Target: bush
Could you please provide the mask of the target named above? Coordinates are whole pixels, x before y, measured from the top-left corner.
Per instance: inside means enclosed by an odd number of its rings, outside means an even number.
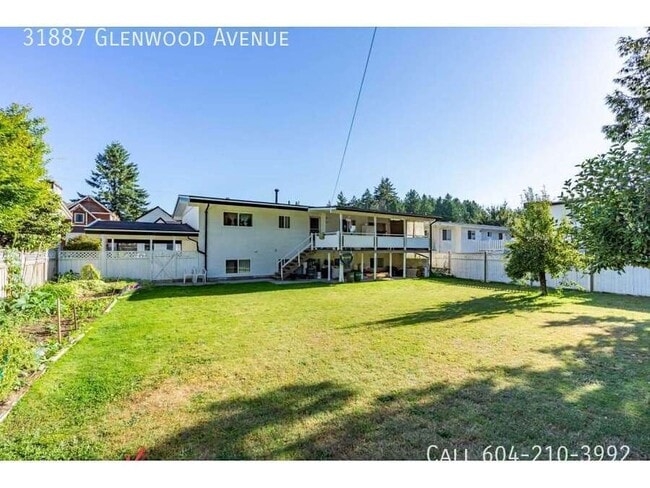
[[[101,249],[101,241],[100,239],[84,235],[81,235],[70,239],[66,241],[63,247],[64,250],[84,250],[97,251]]]
[[[100,272],[91,264],[87,264],[82,267],[80,274],[82,280],[100,280],[101,278]]]
[[[32,371],[36,366],[36,358],[34,354],[32,345],[20,333],[16,327],[6,326],[0,326],[0,401],[4,400],[10,393],[20,385],[21,372],[27,373]]]

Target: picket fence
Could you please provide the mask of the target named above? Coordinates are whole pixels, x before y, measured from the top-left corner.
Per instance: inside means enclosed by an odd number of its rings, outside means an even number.
[[[548,287],[557,288],[561,287],[588,291],[643,296],[650,296],[650,268],[628,267],[621,274],[614,271],[605,271],[591,275],[577,271],[573,271],[562,277],[557,279],[547,276]],[[512,281],[505,272],[505,254],[485,252],[483,253],[433,253],[432,260],[432,267],[446,270],[454,277],[490,282],[510,283]],[[538,286],[539,282],[533,282],[533,285]]]

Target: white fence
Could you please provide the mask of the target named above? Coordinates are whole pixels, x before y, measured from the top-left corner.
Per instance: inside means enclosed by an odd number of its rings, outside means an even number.
[[[191,273],[192,269],[202,267],[200,263],[200,254],[195,251],[176,251],[156,250],[152,251],[59,251],[58,269],[60,274],[71,271],[78,274],[84,265],[91,264],[98,269],[103,277],[112,278],[124,278],[140,280],[162,281],[179,280],[183,279],[184,275]]]
[[[560,287],[582,289],[588,291],[645,296],[650,296],[650,269],[635,267],[629,267],[621,274],[614,271],[605,271],[591,275],[574,270],[558,280],[547,276],[547,286],[554,288]],[[496,253],[449,253],[433,253],[432,268],[445,269],[453,276],[461,278],[490,282],[511,283],[510,279],[505,272],[505,255]],[[536,281],[533,285],[539,285]]]
[[[22,279],[26,285],[31,287],[40,285],[55,277],[57,268],[56,267],[57,260],[56,251],[32,253],[20,253]],[[5,297],[5,288],[7,280],[7,272],[6,265],[4,261],[4,253],[0,249],[0,298]]]

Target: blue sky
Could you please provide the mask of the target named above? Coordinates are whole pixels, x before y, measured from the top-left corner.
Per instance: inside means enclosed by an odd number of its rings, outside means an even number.
[[[224,47],[175,48],[97,47],[91,42],[71,48],[24,47],[22,29],[0,29],[0,65],[11,68],[0,71],[0,107],[15,102],[31,105],[37,115],[45,117],[50,130],[47,139],[53,149],[49,172],[63,187],[67,199],[88,190],[84,182],[93,167],[95,156],[113,139],[123,143],[140,169],[142,185],[150,192],[151,202],[172,210],[177,194],[193,194],[272,201],[274,188],[280,188],[280,199],[319,205],[330,199],[370,39],[371,29],[289,29],[289,48]],[[552,196],[560,192],[564,180],[572,176],[577,163],[608,148],[599,129],[612,119],[603,99],[613,88],[612,79],[622,65],[614,44],[620,35],[641,35],[642,29],[523,29],[453,28],[415,29],[379,28],[339,188],[348,196],[373,187],[383,175],[391,178],[401,195],[411,188],[436,196],[447,193],[488,205],[506,200],[516,205],[523,188],[545,186]]]

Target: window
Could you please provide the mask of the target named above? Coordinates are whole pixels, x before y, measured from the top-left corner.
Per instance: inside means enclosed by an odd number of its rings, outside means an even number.
[[[83,213],[74,213],[74,223],[79,224],[85,224],[85,214]]]
[[[498,234],[498,238],[499,240],[503,240],[504,236],[503,232],[499,232]]]
[[[491,238],[492,237],[492,233],[491,231],[487,231],[487,237]]]
[[[252,218],[252,214],[248,213],[244,213],[224,212],[223,226],[231,226],[252,227],[253,220]]]
[[[239,272],[242,273],[248,273],[252,270],[251,269],[250,259],[241,259],[243,260],[239,260]]]
[[[445,241],[451,241],[451,230],[449,229],[442,229],[442,240]]]
[[[283,229],[287,229],[290,228],[290,217],[288,216],[279,216],[279,228]]]
[[[238,272],[238,261],[236,260],[226,260],[226,274],[233,274]]]
[[[467,239],[470,240],[475,240],[476,238],[476,231],[472,230],[468,230],[467,233]]]
[[[226,274],[249,273],[251,269],[251,263],[250,259],[242,259],[238,260],[234,259],[232,260],[226,260]]]
[[[224,212],[224,226],[237,226],[238,219],[237,214],[237,213]]]

